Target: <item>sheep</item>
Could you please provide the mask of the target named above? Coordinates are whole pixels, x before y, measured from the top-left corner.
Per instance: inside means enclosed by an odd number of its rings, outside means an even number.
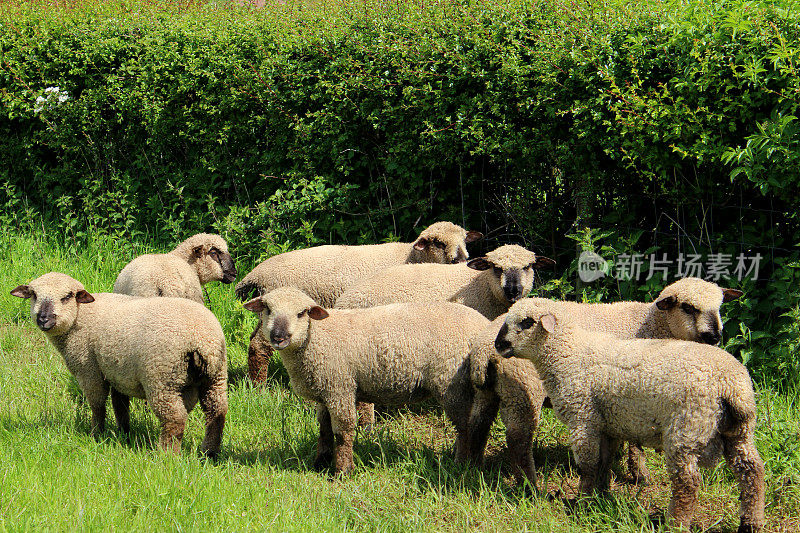
[[[518,245],[504,245],[488,253],[483,257],[474,258],[465,265],[423,264],[410,264],[390,267],[371,277],[359,281],[346,290],[336,301],[335,308],[363,308],[400,302],[448,301],[463,304],[476,310],[491,320],[506,312],[514,302],[528,295],[533,286],[535,269],[556,264],[553,260],[540,256]]]
[[[491,320],[506,312],[512,303],[528,295],[533,286],[535,269],[555,265],[553,260],[536,254],[518,245],[503,245],[481,257],[469,260],[466,265],[424,264],[409,264],[390,267],[373,276],[357,282],[345,291],[336,301],[335,308],[367,308],[391,303],[412,302],[447,301],[463,304],[476,310]],[[374,422],[374,405],[360,405],[359,410],[363,425],[370,427]]]
[[[608,304],[588,304],[550,300],[542,298],[530,298],[528,305],[539,307],[543,312],[560,312],[569,316],[578,325],[590,330],[608,333],[620,338],[672,338],[715,344],[720,340],[722,326],[720,314],[720,304],[740,297],[742,292],[734,289],[722,288],[715,284],[696,278],[683,278],[667,286],[652,303],[634,302],[620,302]],[[481,392],[475,398],[476,413],[491,412],[491,408],[482,404],[498,404],[501,416],[507,429],[507,440],[515,474],[519,477],[524,476],[535,485],[535,472],[531,451],[534,434],[543,400],[541,384],[532,365],[525,360],[500,358],[493,349],[488,332],[482,344],[470,354],[472,382]],[[634,443],[628,449],[628,471],[633,480],[644,485],[649,484],[650,478],[643,453]],[[491,421],[475,418],[471,423],[474,433],[475,462],[480,462]],[[495,335],[502,324],[499,320],[493,323]]]
[[[612,335],[583,329],[570,322],[562,312],[543,314],[536,302],[522,301],[512,306],[495,341],[496,350],[505,357],[523,357],[533,362],[551,401],[557,418],[569,428],[572,450],[580,472],[580,490],[585,493],[609,488],[609,463],[623,439],[663,450],[672,485],[672,496],[669,509],[670,518],[678,526],[688,530],[694,513],[700,482],[697,466],[714,467],[723,453],[740,486],[740,531],[758,531],[764,525],[764,464],[755,446],[756,404],[751,379],[745,367],[724,350],[708,344],[672,339],[620,339]]]
[[[235,280],[237,272],[226,242],[223,238],[217,235],[201,233],[190,237],[181,243],[171,252],[164,254],[148,254],[137,257],[125,266],[117,277],[113,287],[115,293],[146,297],[162,296],[184,298],[203,303],[202,286],[212,281],[221,281],[227,284]]]
[[[470,338],[488,325],[488,320],[477,312],[464,306],[445,302],[422,304],[395,304],[367,309],[346,310],[322,308],[311,298],[297,288],[282,287],[244,303],[244,308],[259,314],[263,335],[280,354],[295,393],[316,403],[320,433],[314,466],[321,469],[333,459],[334,473],[343,474],[353,470],[353,439],[357,421],[356,400],[391,405],[401,405],[431,397],[438,399],[457,431],[455,458],[461,462],[468,455],[465,447],[466,425],[471,407],[472,391],[467,358]]]
[[[349,246],[339,245],[325,245],[287,252],[269,258],[258,265],[236,285],[236,294],[243,301],[258,294],[263,294],[281,286],[295,286],[307,294],[323,307],[332,307],[345,289],[357,281],[388,267],[408,263],[455,263],[467,261],[468,255],[466,245],[483,237],[478,231],[467,231],[453,223],[441,221],[428,226],[413,243],[396,242],[372,245]],[[261,328],[259,323],[252,334],[248,351],[248,374],[253,383],[263,383],[267,377],[267,369],[270,359],[269,341],[259,335]]]
[[[105,429],[106,399],[110,393],[117,424],[123,434],[129,434],[129,397],[144,398],[160,421],[162,428],[159,443],[162,449],[179,453],[188,414],[199,400],[206,417],[206,431],[200,452],[214,458],[219,452],[227,408],[227,369],[225,340],[221,326],[211,311],[196,302],[179,298],[142,298],[110,293],[89,294],[80,282],[63,273],[51,272],[12,290],[11,295],[31,300],[31,317],[63,357],[68,368],[75,377],[91,408],[91,434],[97,436]]]

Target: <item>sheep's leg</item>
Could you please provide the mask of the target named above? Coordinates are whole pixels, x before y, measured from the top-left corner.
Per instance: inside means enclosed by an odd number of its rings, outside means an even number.
[[[313,465],[314,469],[319,470],[323,469],[328,466],[333,458],[334,438],[331,422],[330,414],[326,406],[322,404],[317,404],[317,419],[319,424],[320,430],[318,441],[316,456]]]
[[[199,393],[200,406],[205,416],[206,427],[205,435],[200,448],[200,453],[210,458],[215,458],[219,454],[228,406],[227,389],[227,376],[224,375],[201,386]]]
[[[94,437],[98,437],[105,429],[106,411],[106,405],[110,388],[108,383],[103,378],[99,374],[78,381],[89,405],[92,413],[90,434]]]
[[[117,424],[121,433],[127,435],[130,431],[130,400],[129,396],[123,394],[111,387],[111,400],[114,413]]]
[[[647,486],[651,484],[651,478],[650,473],[646,465],[644,450],[640,446],[630,442],[628,446],[627,465],[629,474],[634,482],[643,486]]]
[[[570,430],[570,438],[573,452],[579,470],[580,478],[579,491],[585,494],[589,494],[593,492],[597,486],[598,471],[600,464],[600,443],[601,437],[598,433],[587,428],[579,426]]]
[[[764,464],[751,438],[740,436],[733,438],[724,438],[724,452],[726,461],[737,479],[740,489],[740,520],[739,533],[758,531],[764,526],[765,487],[764,480],[765,473]]]
[[[256,327],[251,335],[248,350],[248,374],[251,381],[255,384],[262,384],[267,380],[268,374],[268,367],[271,360],[272,348],[268,340],[262,333],[262,324],[260,319]]]
[[[670,454],[667,458],[667,468],[670,473],[672,485],[672,495],[669,512],[671,519],[678,528],[683,528],[688,531],[695,511],[701,478],[698,471],[698,457],[694,455],[685,455],[675,458]]]
[[[597,487],[600,492],[605,492],[609,490],[610,486],[610,481],[611,465],[615,457],[621,443],[619,440],[610,438],[606,436],[602,436],[600,440],[600,455],[598,464],[597,481]]]
[[[492,391],[478,391],[474,399],[471,411],[469,417],[468,429],[467,452],[470,460],[479,465],[483,462],[487,442],[491,427],[497,415],[500,404],[499,397]]]
[[[354,469],[353,452],[353,445],[357,420],[357,416],[354,397],[350,397],[345,399],[339,399],[332,402],[328,403],[328,410],[330,414],[331,424],[334,440],[334,469],[337,474],[348,474]]]
[[[506,427],[506,441],[512,463],[513,473],[518,482],[522,483],[526,479],[535,489],[537,485],[537,477],[532,450],[535,431],[538,426],[544,396],[539,385],[538,391],[525,376],[502,373],[497,376],[501,392],[501,417]]]
[[[162,430],[159,442],[160,447],[165,451],[171,451],[176,454],[180,453],[182,440],[188,418],[188,413],[185,407],[182,396],[177,393],[152,398],[148,398],[148,402],[161,423]]]
[[[445,393],[442,403],[445,413],[456,429],[456,440],[454,444],[454,450],[455,460],[460,463],[464,463],[471,459],[473,454],[470,444],[470,419],[473,403],[472,384],[467,381],[461,381],[459,387],[453,387],[452,392]]]
[[[356,407],[358,414],[358,424],[360,427],[364,427],[366,432],[370,432],[375,422],[374,403],[357,402]]]

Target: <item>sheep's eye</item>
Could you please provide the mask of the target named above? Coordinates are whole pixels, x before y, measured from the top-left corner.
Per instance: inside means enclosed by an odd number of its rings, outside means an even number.
[[[436,240],[433,241],[434,246],[440,249],[445,249],[446,247],[446,245],[440,241]]]
[[[498,277],[498,278],[501,277],[502,273],[502,269],[498,267],[494,266],[493,269],[493,271],[494,275]]]
[[[71,291],[70,293],[65,296],[66,297],[61,298],[61,302],[64,303],[68,302],[73,296],[73,294]]]
[[[533,318],[529,317],[523,320],[519,323],[521,329],[524,330],[531,328],[533,326],[534,322]]]
[[[302,318],[307,312],[307,310],[302,310],[297,316],[298,318]]]
[[[681,307],[683,311],[687,313],[688,314],[696,314],[698,311],[698,309],[691,305],[687,303],[683,303]]]
[[[212,248],[209,253],[212,257],[216,258],[218,254],[218,251],[214,248]]]

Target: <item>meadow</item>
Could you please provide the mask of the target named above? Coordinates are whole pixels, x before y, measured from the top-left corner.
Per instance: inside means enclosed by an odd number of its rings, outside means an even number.
[[[273,376],[265,387],[253,388],[246,376],[246,342],[256,319],[234,298],[232,285],[209,284],[207,303],[219,318],[228,340],[230,408],[220,458],[215,462],[199,459],[197,451],[204,429],[199,410],[193,411],[180,457],[158,451],[158,423],[142,401],[133,401],[131,438],[120,437],[109,408],[108,428],[99,440],[89,437],[89,411],[60,356],[30,320],[27,303],[8,295],[12,288],[52,269],[80,279],[91,292],[109,291],[118,270],[136,254],[166,250],[145,242],[133,244],[100,237],[69,251],[59,237],[43,230],[18,232],[7,229],[0,234],[0,488],[0,530],[202,530],[513,531],[661,531],[670,491],[661,456],[649,450],[646,455],[656,482],[645,488],[629,483],[621,466],[616,467],[611,495],[601,498],[576,498],[577,474],[569,453],[564,429],[546,409],[536,440],[535,453],[542,491],[537,493],[512,481],[504,456],[504,432],[499,420],[493,429],[486,466],[482,470],[455,465],[451,452],[454,430],[437,406],[427,405],[381,413],[377,426],[370,434],[358,433],[355,449],[357,469],[352,476],[340,479],[310,468],[318,432],[313,408],[294,394],[277,360],[271,366]],[[797,531],[800,525],[800,392],[779,392],[758,385],[759,419],[756,442],[767,466],[767,531]],[[734,531],[738,522],[738,489],[724,464],[704,473],[696,524],[701,531]],[[236,266],[243,272],[251,265],[241,262]]]

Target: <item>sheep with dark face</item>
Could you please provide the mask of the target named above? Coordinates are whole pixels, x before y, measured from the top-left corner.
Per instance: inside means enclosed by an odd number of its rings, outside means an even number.
[[[203,233],[192,236],[181,243],[171,252],[164,254],[148,254],[137,257],[123,268],[114,284],[113,292],[135,296],[150,297],[158,296],[184,298],[203,303],[202,286],[212,281],[231,283],[235,280],[237,272],[226,242],[221,236]]]
[[[432,397],[441,403],[447,416],[456,425],[457,437],[455,448],[456,459],[463,460],[468,456],[465,443],[473,390],[469,377],[468,355],[471,338],[488,325],[488,320],[472,309],[454,303],[397,304],[355,310],[325,309],[297,288],[283,287],[247,302],[244,307],[259,314],[262,334],[279,353],[289,375],[294,393],[317,403],[320,432],[315,467],[323,467],[332,457],[336,473],[346,473],[353,469],[352,447],[357,420],[356,401],[373,402],[391,406],[402,405]]]
[[[410,263],[458,263],[466,261],[468,257],[466,245],[481,238],[480,232],[466,230],[449,222],[441,221],[433,224],[423,230],[414,242],[394,242],[381,244],[356,246],[328,245],[287,252],[269,258],[258,265],[236,285],[236,295],[243,300],[285,286],[297,287],[323,307],[333,307],[340,295],[351,285],[388,267]],[[251,337],[248,353],[248,368],[250,379],[257,384],[266,380],[271,351],[269,341],[260,335],[261,328],[258,324]]]
[[[63,273],[51,272],[13,290],[12,295],[31,300],[31,317],[63,357],[87,400],[92,412],[91,431],[95,436],[104,430],[107,398],[110,392],[114,411],[120,431],[129,432],[129,397],[144,398],[162,424],[160,447],[178,453],[189,413],[198,400],[206,416],[206,433],[201,448],[202,453],[214,457],[219,451],[227,408],[227,371],[225,339],[220,324],[212,313],[201,304],[182,298],[142,298],[110,293],[89,294],[81,283]]]
[[[581,328],[571,322],[565,313],[545,313],[535,302],[522,301],[512,306],[496,338],[495,347],[505,357],[524,357],[534,363],[558,419],[569,428],[571,447],[580,471],[580,488],[585,493],[608,490],[610,463],[620,443],[626,440],[663,450],[672,485],[670,518],[679,527],[689,530],[701,481],[697,466],[714,466],[723,454],[739,483],[741,494],[741,519],[739,531],[758,531],[764,525],[764,464],[755,446],[756,404],[751,379],[745,367],[726,352],[709,344],[669,339],[625,339]]]
[[[667,286],[653,302],[621,302],[606,304],[589,304],[534,298],[526,300],[528,306],[536,306],[542,313],[559,313],[569,317],[571,321],[588,330],[608,333],[620,338],[671,338],[714,344],[719,341],[722,329],[720,310],[722,303],[738,298],[743,293],[734,289],[721,288],[716,284],[695,278],[684,278]],[[486,419],[487,414],[499,411],[506,427],[508,444],[514,470],[518,477],[526,477],[534,484],[535,472],[531,448],[544,396],[542,387],[532,363],[521,359],[505,359],[499,356],[494,349],[492,338],[499,330],[502,320],[495,320],[473,349],[470,355],[473,383],[479,392],[475,400],[476,414],[471,423],[474,443],[470,447],[477,455],[475,460],[480,462],[493,417]],[[628,460],[629,473],[634,480],[647,484],[650,478],[643,452],[634,443],[629,447]]]

